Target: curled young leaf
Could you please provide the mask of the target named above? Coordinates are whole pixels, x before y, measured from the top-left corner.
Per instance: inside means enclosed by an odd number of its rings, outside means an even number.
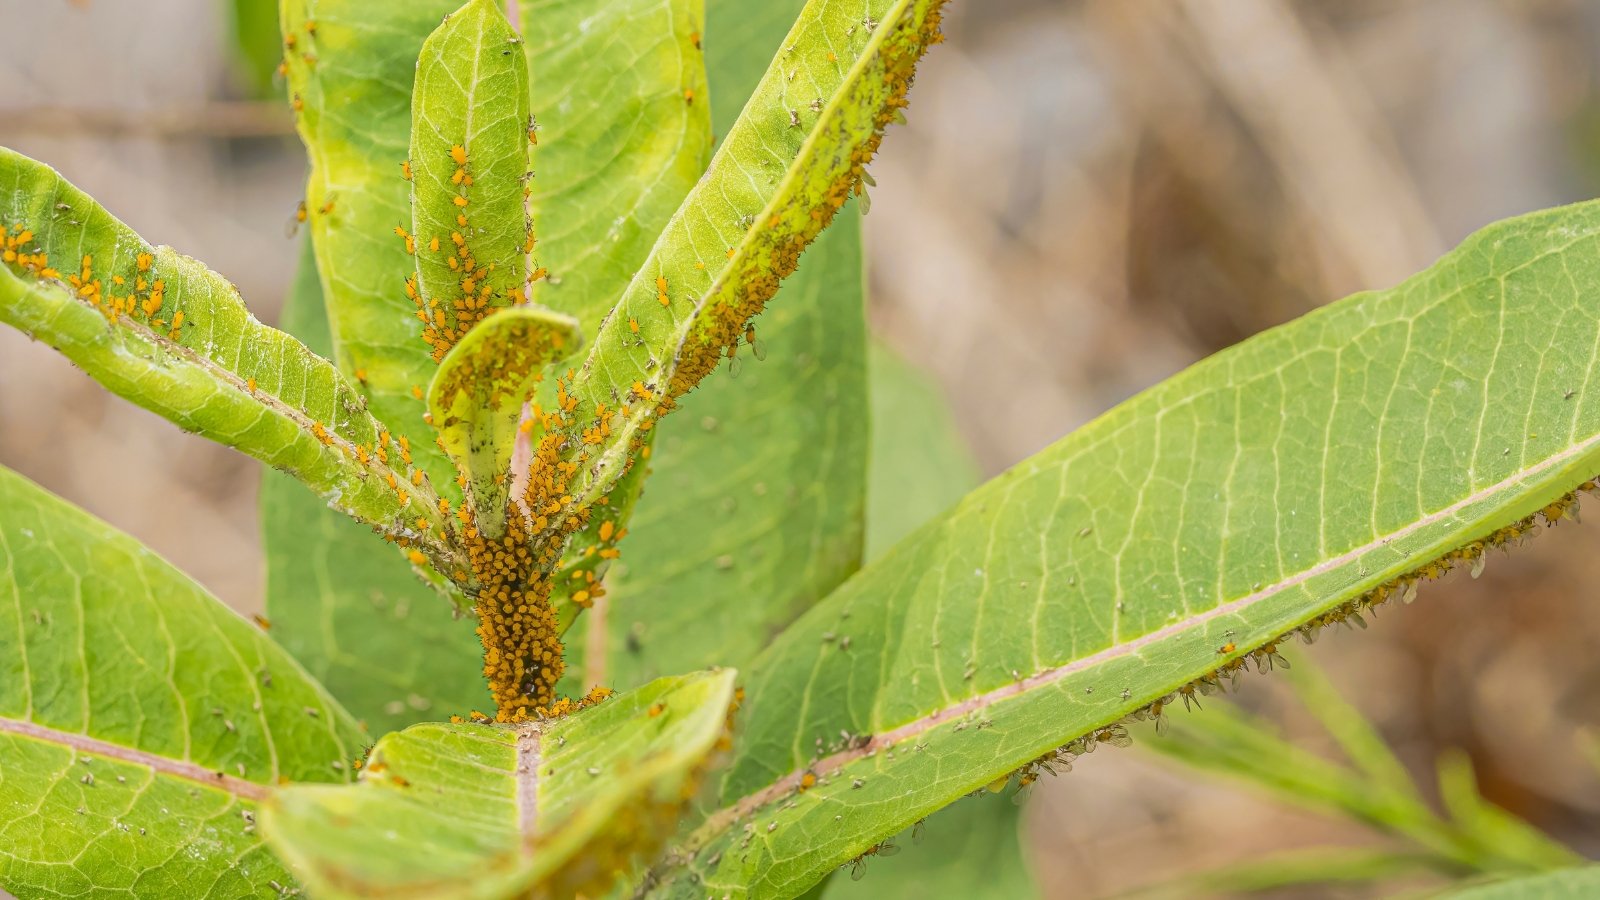
[[[523,306],[500,310],[471,329],[444,357],[427,393],[430,413],[442,447],[467,479],[467,492],[478,526],[488,538],[500,537],[504,529],[513,449],[520,428],[537,429],[541,423],[535,418],[522,419],[524,405],[533,395],[548,366],[571,354],[581,345],[582,335],[576,319],[546,310]]]
[[[554,721],[518,725],[422,724],[383,738],[374,748],[356,785],[345,787],[295,787],[274,794],[264,811],[263,824],[270,842],[305,878],[319,898],[402,896],[421,898],[565,897],[603,894],[638,858],[653,851],[670,834],[714,751],[723,740],[735,700],[732,669],[662,679]]]

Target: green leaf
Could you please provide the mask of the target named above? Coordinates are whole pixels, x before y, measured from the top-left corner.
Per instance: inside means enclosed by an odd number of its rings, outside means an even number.
[[[335,507],[395,537],[412,535],[410,522],[420,516],[435,525],[441,520],[427,487],[409,485],[405,468],[386,459],[385,431],[334,367],[289,336],[256,321],[226,279],[166,247],[153,248],[49,167],[0,148],[0,229],[9,228],[0,275],[0,319],[57,349],[109,389],[191,431],[236,448],[300,479]],[[439,541],[423,540],[418,546],[447,570],[454,551]]]
[[[947,508],[980,481],[976,464],[957,433],[946,402],[929,378],[881,341],[869,343],[872,431],[867,499],[867,560],[880,556],[900,538]],[[973,799],[953,804],[898,838],[898,855],[872,858],[849,870],[849,878],[834,876],[821,896],[826,898],[954,896],[1005,900],[1042,895],[1026,864],[1020,832],[1021,808],[1013,796],[984,792]]]
[[[469,605],[449,582],[425,583],[397,549],[375,538],[368,530],[327,508],[318,498],[285,476],[268,472],[261,487],[262,527],[266,561],[266,605],[275,638],[377,735],[427,719],[489,707],[490,701],[481,671],[481,648],[470,617],[456,622],[452,614]],[[327,352],[332,344],[314,260],[307,240],[296,278],[283,310],[282,326],[317,352]],[[440,590],[450,599],[441,603]]]
[[[630,463],[659,412],[693,388],[728,353],[751,336],[746,326],[798,264],[801,252],[842,207],[860,181],[883,127],[899,113],[915,62],[928,44],[938,39],[938,0],[873,0],[864,4],[811,0],[705,173],[677,212],[603,326],[585,364],[571,384],[582,416],[599,416],[603,405],[625,397],[623,410],[605,442],[581,449],[583,464],[571,493],[583,502],[603,494]]]
[[[876,341],[870,344],[868,361],[871,391],[871,439],[867,505],[866,559],[870,561],[880,557],[908,533],[950,507],[981,482],[979,470],[957,429],[945,399],[930,378],[885,344]]]
[[[604,892],[635,857],[659,845],[692,792],[711,752],[723,738],[734,697],[732,669],[663,679],[558,720],[519,726],[421,724],[380,740],[355,786],[292,788],[275,794],[264,811],[263,825],[274,848],[303,875],[317,896],[324,898],[380,896],[497,898],[533,894],[557,896]]]
[[[252,826],[255,807],[280,781],[343,781],[364,739],[354,722],[286,653],[196,584],[138,543],[7,470],[0,473],[0,712],[0,885],[21,897],[127,894],[142,897],[256,896],[293,882],[262,845]]]
[[[702,0],[618,0],[598,5],[588,0],[521,0],[519,7],[539,130],[531,206],[539,229],[538,260],[551,274],[532,285],[532,300],[578,317],[590,337],[643,261],[659,233],[704,170],[710,154],[711,136],[706,71],[699,44],[704,21]]]
[[[711,142],[704,65],[698,45],[703,18],[700,0],[624,0],[598,5],[580,0],[525,0],[518,6],[542,140],[533,153],[538,172],[529,201],[540,230],[538,258],[552,274],[530,285],[534,301],[577,316],[589,338],[644,259],[660,231],[705,168]],[[595,596],[614,556],[616,535],[625,532],[647,473],[645,466],[634,466],[590,510],[589,524],[570,539],[552,596],[564,632]]]
[[[738,378],[710,378],[682,402],[681,412],[662,421],[650,455],[649,487],[632,520],[616,517],[628,530],[602,606],[585,618],[567,645],[573,676],[626,689],[660,675],[716,665],[739,666],[760,651],[774,634],[859,567],[867,436],[860,424],[867,414],[860,221],[851,209],[816,243],[805,266],[782,287],[785,300],[768,311],[761,327],[765,361],[748,361]],[[755,9],[740,0],[712,0],[708,12],[707,62],[718,129],[728,128],[787,32],[801,3],[772,1]],[[623,480],[638,477],[638,465]]]
[[[280,11],[289,96],[310,165],[305,204],[334,341],[334,357],[345,377],[357,382],[375,414],[397,435],[407,437],[417,466],[424,470],[437,494],[456,500],[453,468],[434,444],[434,431],[424,423],[424,391],[435,370],[412,300],[406,294],[406,275],[417,267],[395,227],[413,227],[409,185],[401,172],[409,153],[413,84],[422,44],[460,0],[281,0]]]
[[[689,842],[703,886],[789,897],[923,815],[1018,768],[1124,739],[1118,723],[1198,680],[1235,672],[1253,657],[1261,666],[1293,632],[1348,621],[1494,544],[1528,533],[1536,513],[1557,521],[1600,466],[1600,391],[1591,387],[1600,322],[1594,315],[1600,205],[1583,204],[1512,219],[1483,230],[1424,273],[1391,290],[1357,295],[1214,356],[1133,399],[974,492],[949,514],[920,529],[793,625],[751,668],[749,711],[720,811]],[[808,769],[822,783],[795,794]],[[841,799],[856,811],[835,822]],[[735,817],[760,837],[731,830]]]
[[[576,319],[544,309],[519,307],[500,310],[465,333],[444,358],[427,392],[430,412],[441,446],[467,479],[468,493],[479,529],[492,538],[498,538],[504,531],[512,458],[525,403],[532,397],[548,365],[563,359],[577,348],[583,338]],[[530,417],[527,424],[537,428],[538,422]]]
[[[524,199],[528,187],[531,132],[527,68],[520,40],[494,0],[472,0],[445,19],[421,46],[411,106],[412,236],[400,235],[415,254],[417,316],[424,320],[423,339],[434,348],[433,359],[438,362],[487,312],[524,299],[532,229]]]
[[[1600,867],[1594,865],[1484,884],[1472,885],[1437,895],[1452,900],[1569,900],[1585,900],[1600,894]]]

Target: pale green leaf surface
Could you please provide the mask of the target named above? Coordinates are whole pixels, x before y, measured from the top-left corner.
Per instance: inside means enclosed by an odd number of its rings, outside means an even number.
[[[623,557],[607,580],[610,593],[598,615],[585,616],[567,647],[574,678],[626,688],[658,675],[716,665],[740,665],[763,647],[780,628],[856,570],[861,550],[867,440],[862,264],[859,219],[850,209],[817,242],[759,326],[766,360],[744,359],[738,377],[718,372],[681,401],[681,410],[661,421],[651,456],[649,482],[621,547]],[[707,12],[706,58],[716,125],[725,131],[752,90],[802,4],[793,0],[763,4],[757,12],[739,0],[711,0]]]
[[[529,182],[530,121],[527,66],[519,39],[495,0],[472,0],[446,18],[423,44],[418,60],[411,110],[410,159],[413,177],[411,202],[417,287],[437,338],[430,339],[437,360],[488,308],[505,307],[524,296],[527,271],[524,245],[530,230],[524,194]]]
[[[300,479],[335,507],[393,535],[403,532],[411,518],[438,518],[423,487],[404,497],[385,478],[405,479],[406,472],[369,455],[382,429],[334,367],[286,334],[261,324],[247,309],[231,284],[199,263],[164,247],[153,248],[49,167],[0,148],[0,227],[10,226],[10,237],[32,232],[21,252],[45,255],[60,277],[40,279],[44,267],[25,268],[18,261],[0,265],[0,319],[57,349],[109,389],[191,431],[236,448]],[[450,552],[440,544],[428,543],[428,554],[443,559]],[[93,257],[88,279],[82,279],[84,257]]]
[[[1587,900],[1600,895],[1600,866],[1590,865],[1485,884],[1477,884],[1443,892],[1438,896],[1452,900]]]
[[[290,100],[300,106],[295,119],[311,165],[305,199],[334,342],[334,357],[345,376],[359,382],[375,414],[396,434],[408,437],[417,465],[423,467],[439,495],[456,500],[455,472],[434,443],[434,431],[424,423],[423,393],[435,369],[414,302],[405,295],[405,279],[417,267],[394,228],[411,227],[410,188],[400,170],[409,153],[413,83],[422,43],[460,0],[282,0],[280,18],[286,42],[294,41],[284,54]]]
[[[424,582],[396,547],[376,538],[370,531],[329,509],[311,493],[284,476],[268,472],[261,487],[262,527],[266,559],[266,605],[275,638],[377,736],[419,721],[491,707],[481,668],[481,648],[470,616],[454,620],[452,607],[464,609],[468,605],[447,581],[436,587]],[[314,261],[307,244],[280,325],[317,352],[327,352],[332,344]]]
[[[535,258],[550,274],[532,286],[533,301],[577,316],[590,337],[644,260],[661,229],[703,172],[710,155],[710,120],[705,67],[698,41],[704,27],[703,0],[620,0],[598,5],[586,0],[521,0],[519,7],[539,132],[531,206],[539,235]]]
[[[568,897],[576,888],[608,888],[617,869],[662,840],[724,730],[733,698],[733,670],[669,677],[550,723],[515,726],[421,724],[383,738],[374,749],[357,785],[337,788],[305,787],[278,792],[264,810],[263,826],[273,844],[321,898],[381,896],[498,898],[538,891]]]
[[[1433,267],[1392,290],[1356,295],[1223,352],[1133,399],[974,492],[950,513],[912,535],[792,626],[752,667],[742,741],[723,793],[731,811],[714,817],[691,842],[719,860],[698,872],[710,890],[788,896],[915,819],[1068,741],[1113,722],[1310,620],[1551,504],[1600,471],[1600,389],[1593,385],[1600,320],[1595,311],[1600,206],[1587,203],[1508,220],[1479,232]],[[827,776],[824,784],[781,805],[806,765]],[[749,839],[728,830],[734,809],[751,814]],[[840,747],[840,733],[873,736],[862,748]]]
[[[883,124],[887,121],[936,22],[935,0],[811,0],[738,119],[729,130],[705,174],[670,221],[606,322],[572,388],[586,416],[621,393],[631,398],[608,440],[590,452],[573,494],[582,498],[603,494],[629,461],[639,434],[650,427],[664,399],[681,397],[744,339],[745,321],[757,312],[796,265],[802,250],[846,201]]]
[[[280,781],[343,781],[365,738],[352,720],[280,647],[139,543],[8,471],[0,470],[0,731],[0,886],[22,898],[80,896],[181,897],[258,895],[292,882],[250,828],[255,804]]]

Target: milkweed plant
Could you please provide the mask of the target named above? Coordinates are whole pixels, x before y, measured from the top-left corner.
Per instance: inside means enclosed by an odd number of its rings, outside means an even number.
[[[268,564],[267,616],[248,622],[135,541],[12,473],[0,472],[0,881],[16,896],[575,897],[793,897],[897,850],[892,838],[969,794],[1026,784],[1228,685],[1248,668],[1276,668],[1286,642],[1412,598],[1421,584],[1566,517],[1600,471],[1600,207],[1584,203],[1494,223],[1400,286],[1350,297],[1221,352],[1113,409],[878,547],[879,524],[940,495],[913,392],[871,404],[859,225],[880,140],[904,114],[915,66],[940,39],[941,0],[520,0],[282,0],[280,76],[311,166],[299,218],[306,245],[280,330],[257,321],[228,280],[174,249],[149,244],[43,163],[0,149],[0,317],[129,401],[269,465],[261,509]],[[893,495],[868,494],[868,464],[897,473]]]

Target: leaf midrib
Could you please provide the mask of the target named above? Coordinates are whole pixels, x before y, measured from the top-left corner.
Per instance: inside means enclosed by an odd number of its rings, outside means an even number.
[[[271,790],[267,785],[243,779],[187,761],[172,758],[80,734],[62,731],[15,718],[0,717],[0,734],[13,734],[77,751],[146,767],[156,774],[183,779],[257,803],[265,799]]]
[[[1495,495],[1581,457],[1600,446],[1600,434],[1596,434],[1459,500],[1397,529],[1244,596],[1089,655],[1041,671],[942,708],[878,734],[854,748],[840,751],[794,770],[711,814],[685,843],[691,849],[707,845],[722,832],[768,804],[799,791],[802,777],[809,774],[820,780],[861,759],[865,759],[1005,700],[1015,698],[1192,630],[1212,620],[1239,613],[1295,587],[1358,561],[1361,557],[1452,516]],[[1217,657],[1219,664],[1247,655],[1256,648],[1241,646],[1233,653]]]

